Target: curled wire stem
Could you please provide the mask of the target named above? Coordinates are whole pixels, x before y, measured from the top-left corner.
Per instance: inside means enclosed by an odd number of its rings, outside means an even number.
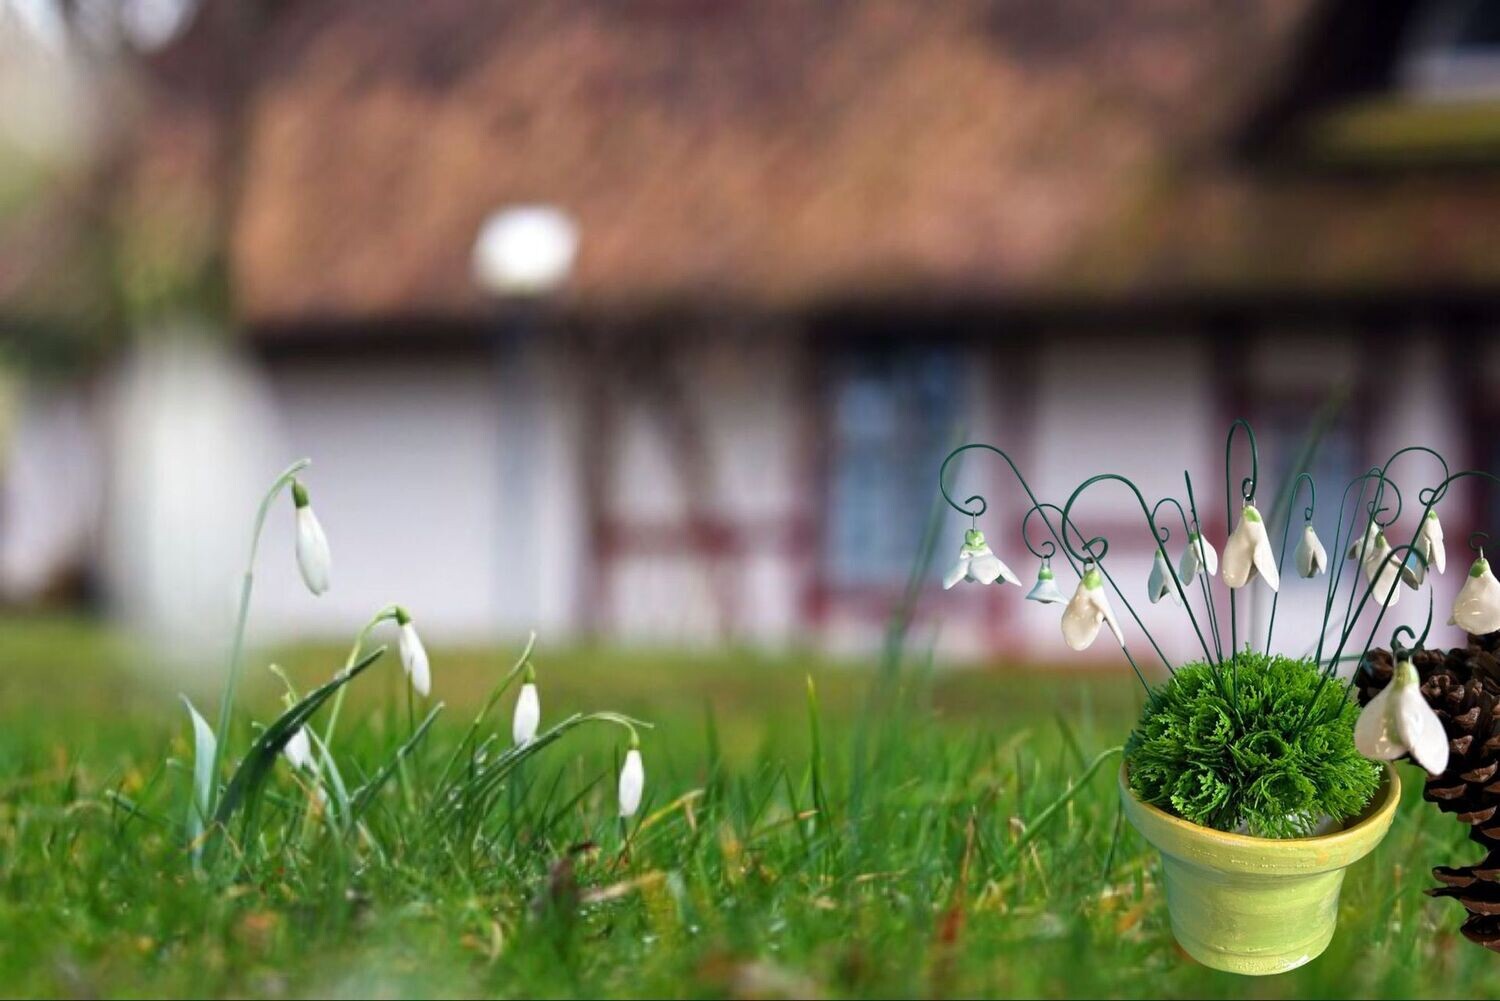
[[[1071,513],[1074,505],[1081,494],[1094,484],[1111,480],[1119,482],[1127,487],[1135,497],[1158,550],[1166,559],[1163,539],[1155,519],[1154,509],[1148,505],[1141,491],[1133,481],[1119,474],[1107,473],[1090,477],[1075,489],[1063,507],[1064,520],[1072,522]],[[1170,560],[1166,560],[1173,584],[1202,647],[1206,658],[1211,656],[1207,642],[1189,603],[1180,578]],[[1115,586],[1116,592],[1169,671],[1175,674],[1175,670],[1148,629],[1144,626],[1129,599]],[[1108,550],[1108,540],[1101,536],[1095,536],[1089,540],[1088,552],[1092,554],[1097,550],[1096,563],[1100,561]],[[1108,576],[1101,565],[1100,570]]]

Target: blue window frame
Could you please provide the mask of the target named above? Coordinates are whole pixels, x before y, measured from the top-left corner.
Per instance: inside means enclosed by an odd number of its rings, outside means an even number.
[[[937,498],[936,477],[942,458],[954,442],[963,410],[964,368],[956,348],[909,345],[883,346],[841,350],[831,365],[829,392],[828,488],[823,557],[827,582],[841,588],[901,585],[910,574]]]
[[[1360,463],[1359,440],[1352,418],[1346,411],[1321,435],[1306,466],[1317,487],[1317,501],[1313,522],[1315,531],[1327,547],[1330,560],[1337,558],[1332,546],[1339,519],[1339,507],[1344,490],[1352,478],[1369,467],[1369,462]],[[1293,467],[1308,441],[1310,408],[1302,402],[1284,406],[1266,405],[1256,427],[1262,459],[1258,504],[1263,513],[1275,509],[1299,470]],[[1373,498],[1374,484],[1369,484],[1358,512],[1354,509],[1354,490],[1344,515],[1343,536],[1357,538],[1364,529],[1368,502]],[[1305,486],[1299,492],[1295,506],[1287,513],[1291,520],[1291,534],[1287,544],[1288,562],[1295,546],[1309,496]],[[1272,539],[1279,555],[1282,538],[1279,521]]]

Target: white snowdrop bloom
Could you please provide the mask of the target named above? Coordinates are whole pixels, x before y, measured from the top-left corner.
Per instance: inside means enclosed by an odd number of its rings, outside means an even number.
[[[284,746],[283,753],[294,768],[310,772],[315,771],[316,767],[309,738],[304,727],[299,727]]]
[[[514,710],[512,731],[514,743],[518,746],[529,744],[536,736],[540,720],[540,708],[537,688],[533,681],[529,680],[522,685]]]
[[[1182,602],[1163,551],[1158,546],[1148,580],[1148,597],[1151,603],[1156,604],[1164,597],[1169,597],[1180,606]]]
[[[1000,580],[1019,586],[1021,582],[1005,563],[994,555],[986,543],[983,533],[975,528],[966,531],[965,540],[956,563],[944,578],[943,585],[945,589],[950,589],[961,581],[966,580],[983,584],[990,584]]]
[[[407,612],[402,608],[398,608],[395,613],[399,630],[398,637],[399,651],[403,666],[414,690],[424,697],[429,695],[431,690],[430,666],[426,650]]]
[[[1366,553],[1362,566],[1366,579],[1374,585],[1369,594],[1372,599],[1390,608],[1399,602],[1400,589],[1395,583],[1403,582],[1415,590],[1420,584],[1420,579],[1410,566],[1391,558],[1392,548],[1382,531],[1376,531],[1373,542]]]
[[[1446,562],[1443,529],[1435,511],[1429,510],[1424,518],[1419,530],[1416,548],[1418,553],[1425,559],[1427,567],[1441,574],[1445,572]]]
[[[1068,603],[1062,618],[1061,627],[1066,642],[1073,649],[1079,651],[1087,649],[1094,641],[1102,625],[1106,623],[1123,648],[1124,642],[1122,633],[1103,587],[1102,575],[1096,567],[1089,565],[1082,576],[1072,598]]]
[[[1491,571],[1488,562],[1482,554],[1472,564],[1468,577],[1457,596],[1448,624],[1459,626],[1472,635],[1483,635],[1500,630],[1500,582]]]
[[[1184,586],[1192,583],[1200,571],[1211,577],[1218,573],[1219,559],[1217,551],[1202,537],[1200,532],[1194,531],[1188,535],[1188,543],[1179,561],[1178,575]]]
[[[1226,542],[1222,562],[1222,578],[1228,587],[1237,589],[1246,586],[1258,573],[1273,591],[1279,589],[1279,574],[1267,531],[1262,517],[1254,505],[1247,502],[1243,507],[1240,521]]]
[[[1409,753],[1415,761],[1432,775],[1441,774],[1447,767],[1450,748],[1442,723],[1421,693],[1418,673],[1409,658],[1397,663],[1389,684],[1368,703],[1359,716],[1355,729],[1355,744],[1360,753],[1370,759],[1393,760]]]
[[[1325,573],[1327,569],[1327,556],[1325,548],[1319,539],[1311,522],[1307,522],[1295,553],[1295,561],[1299,575],[1304,578],[1310,578]]]
[[[1346,555],[1348,559],[1359,559],[1362,555],[1367,558],[1371,550],[1375,547],[1377,538],[1381,533],[1380,527],[1373,518],[1369,523],[1363,536],[1359,539],[1352,540]]]
[[[1027,595],[1026,600],[1047,604],[1062,603],[1067,600],[1058,589],[1055,579],[1055,575],[1051,568],[1049,557],[1044,557],[1038,571],[1036,583]]]
[[[331,555],[327,538],[310,504],[306,488],[298,481],[294,480],[291,486],[295,509],[296,529],[295,553],[300,573],[308,589],[316,596],[326,592],[330,585]]]
[[[625,818],[633,816],[639,808],[642,798],[645,776],[641,755],[637,747],[631,747],[628,751],[620,773],[618,786],[619,816]]]

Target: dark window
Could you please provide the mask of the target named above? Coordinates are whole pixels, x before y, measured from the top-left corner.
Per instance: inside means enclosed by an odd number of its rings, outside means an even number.
[[[1462,99],[1500,96],[1500,4],[1490,0],[1440,0],[1428,5],[1414,20],[1400,68],[1401,80],[1406,89],[1422,97],[1437,99]]]
[[[846,587],[900,585],[911,571],[937,497],[936,476],[943,457],[956,441],[965,374],[957,350],[939,347],[885,346],[842,351],[834,359],[830,381],[829,497],[825,520],[824,564],[830,584]]]
[[[1301,487],[1294,507],[1287,511],[1285,495],[1299,471],[1311,473],[1317,492],[1313,525],[1331,560],[1335,558],[1334,539],[1339,523],[1339,507],[1346,487],[1355,476],[1371,467],[1371,461],[1360,461],[1358,438],[1347,415],[1334,422],[1315,442],[1309,434],[1310,414],[1305,406],[1276,407],[1256,424],[1262,464],[1258,506],[1266,514],[1279,508],[1292,519],[1286,548],[1288,562],[1297,543],[1309,497],[1306,486]],[[1343,523],[1343,538],[1356,537],[1363,530],[1375,487],[1371,482],[1364,493],[1364,500],[1355,511],[1356,486],[1350,492]],[[1272,544],[1280,555],[1282,521],[1278,518],[1273,527]]]

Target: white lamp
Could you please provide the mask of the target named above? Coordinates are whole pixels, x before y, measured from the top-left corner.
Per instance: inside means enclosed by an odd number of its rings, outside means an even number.
[[[550,205],[517,205],[494,211],[481,226],[471,255],[475,281],[486,291],[497,296],[526,297],[543,295],[554,291],[564,283],[572,271],[579,243],[577,225],[565,211]]]

